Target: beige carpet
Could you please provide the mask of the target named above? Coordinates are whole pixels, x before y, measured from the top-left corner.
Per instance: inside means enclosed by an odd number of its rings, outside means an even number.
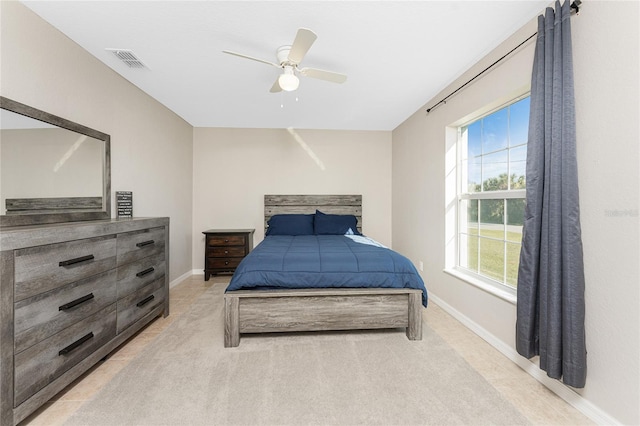
[[[525,417],[509,403],[424,323],[422,341],[408,341],[403,330],[360,332],[285,334],[242,337],[239,348],[227,349],[223,348],[222,299],[224,285],[216,285],[204,293],[189,310],[169,327],[90,401],[84,404],[65,424],[72,425],[300,425],[305,424],[338,425],[376,424],[385,425],[458,425],[493,424],[510,425],[529,424]]]

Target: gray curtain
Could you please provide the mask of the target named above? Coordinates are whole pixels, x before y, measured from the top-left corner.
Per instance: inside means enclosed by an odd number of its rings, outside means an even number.
[[[586,378],[586,355],[584,321],[585,316],[583,255],[579,214],[573,73],[570,21],[570,0],[562,5],[557,0],[555,11],[548,7],[544,16],[538,16],[538,32],[533,69],[526,174],[526,209],[518,277],[517,298],[516,349],[526,359],[540,355],[540,366],[551,378],[560,379],[566,384],[578,388],[584,387]]]

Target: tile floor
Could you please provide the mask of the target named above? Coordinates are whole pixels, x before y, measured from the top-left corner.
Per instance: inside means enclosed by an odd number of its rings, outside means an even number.
[[[435,303],[431,303],[424,313],[428,325],[453,348],[482,376],[526,417],[533,425],[591,425],[595,423],[559,397],[511,361],[496,349],[439,307]]]
[[[429,327],[437,333],[451,346],[495,388],[527,417],[533,425],[590,425],[594,423],[534,379],[491,346],[433,303],[424,312]],[[100,362],[21,423],[20,426],[61,425],[85,402],[95,397],[96,393],[136,356],[167,327],[189,308],[191,304],[207,289],[213,285],[225,285],[228,281],[229,277],[213,277],[207,282],[200,276],[192,276],[170,289],[170,315],[166,318],[158,318],[114,351],[104,362]]]

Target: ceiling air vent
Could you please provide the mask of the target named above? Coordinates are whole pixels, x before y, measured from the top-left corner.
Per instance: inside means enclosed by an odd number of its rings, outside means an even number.
[[[130,68],[147,68],[144,63],[138,59],[132,51],[127,49],[105,49],[111,52],[120,60],[124,63]]]

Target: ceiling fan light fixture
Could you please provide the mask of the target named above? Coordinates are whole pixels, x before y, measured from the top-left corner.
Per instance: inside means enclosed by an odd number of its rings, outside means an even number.
[[[292,73],[286,73],[280,75],[278,79],[278,83],[283,91],[295,91],[299,86],[299,78]]]
[[[284,91],[294,91],[298,89],[299,85],[298,73],[304,76],[336,83],[344,83],[348,77],[344,74],[313,68],[299,68],[299,65],[317,38],[316,34],[312,31],[306,28],[299,28],[292,45],[282,45],[276,51],[277,63],[226,50],[223,50],[224,53],[251,60],[267,64],[283,70],[282,74],[278,75],[269,91],[271,93],[278,93]]]

